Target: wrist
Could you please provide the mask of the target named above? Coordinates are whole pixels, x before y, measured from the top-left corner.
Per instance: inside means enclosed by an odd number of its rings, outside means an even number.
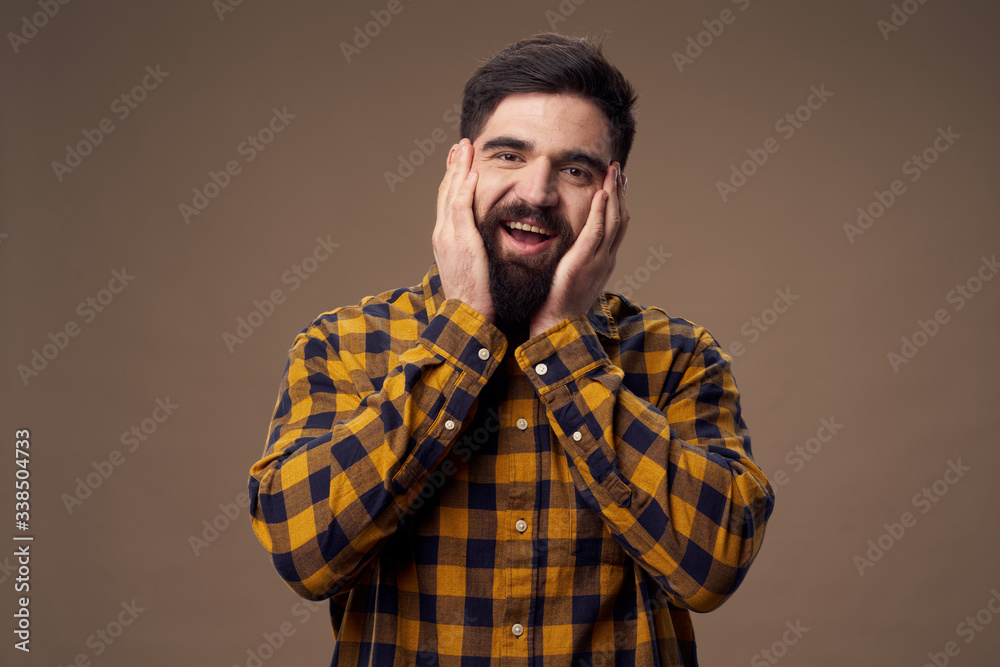
[[[495,324],[496,316],[490,304],[484,304],[474,299],[458,296],[460,297],[454,297],[461,301],[475,311],[485,319],[492,324]]]
[[[533,338],[553,327],[565,320],[568,317],[550,316],[542,316],[532,322],[529,328],[529,337]]]

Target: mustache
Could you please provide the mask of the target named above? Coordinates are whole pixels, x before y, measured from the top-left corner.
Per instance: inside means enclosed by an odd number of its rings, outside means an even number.
[[[538,225],[554,232],[554,234],[564,240],[572,235],[572,230],[569,224],[556,210],[546,207],[538,207],[518,199],[494,204],[486,213],[483,220],[484,226],[491,230],[503,221],[529,219],[535,221]]]

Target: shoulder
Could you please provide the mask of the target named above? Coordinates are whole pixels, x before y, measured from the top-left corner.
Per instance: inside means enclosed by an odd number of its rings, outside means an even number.
[[[425,296],[421,285],[389,290],[373,296],[366,296],[357,304],[343,306],[321,313],[298,333],[294,346],[315,345],[321,344],[335,349],[359,347],[370,347],[375,340],[394,336],[402,338],[416,338],[426,321]]]
[[[665,308],[657,306],[646,306],[617,293],[605,292],[604,296],[609,316],[615,322],[622,351],[635,350],[668,356],[674,366],[679,362],[686,366],[694,357],[705,357],[706,365],[720,361],[728,362],[717,341],[707,328],[688,319],[670,314]]]

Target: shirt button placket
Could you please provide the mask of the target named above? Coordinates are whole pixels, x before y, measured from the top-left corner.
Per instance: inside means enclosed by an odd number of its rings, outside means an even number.
[[[506,585],[508,597],[503,620],[511,632],[508,636],[510,658],[521,665],[521,659],[527,660],[532,649],[531,635],[525,631],[531,616],[531,601],[541,593],[537,588],[539,578],[533,569],[537,558],[531,527],[537,502],[539,466],[537,432],[545,423],[542,417],[543,409],[529,378],[511,356],[508,378],[508,395],[517,414],[508,423],[508,429],[502,433],[501,438],[506,438],[509,465],[503,466],[510,482],[510,490],[503,508],[506,514],[503,529],[506,534],[499,537],[503,544],[503,550],[508,556],[506,578]]]

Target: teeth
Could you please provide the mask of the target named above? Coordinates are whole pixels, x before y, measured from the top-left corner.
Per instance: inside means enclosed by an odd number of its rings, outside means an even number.
[[[514,221],[510,221],[505,223],[508,228],[519,229],[542,234],[546,236],[552,236],[551,232],[545,229],[536,226]]]

